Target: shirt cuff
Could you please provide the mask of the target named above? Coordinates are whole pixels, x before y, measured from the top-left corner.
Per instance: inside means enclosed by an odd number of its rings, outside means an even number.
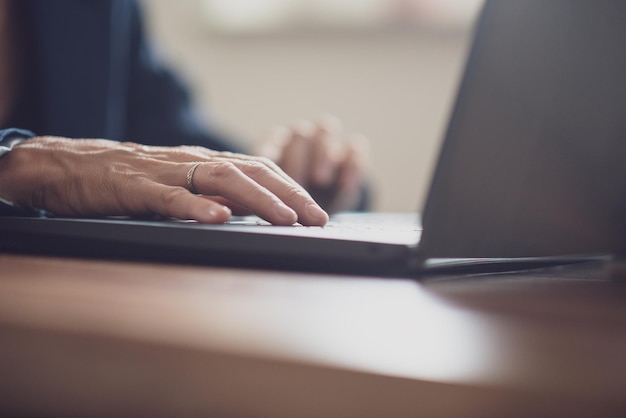
[[[4,130],[0,130],[0,157],[1,157],[9,152],[17,145],[22,142],[35,136],[33,132],[27,130],[19,129],[6,129]]]

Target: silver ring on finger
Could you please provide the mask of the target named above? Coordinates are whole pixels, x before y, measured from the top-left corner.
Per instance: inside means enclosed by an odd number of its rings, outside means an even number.
[[[191,193],[195,194],[199,194],[199,193],[195,188],[193,184],[193,176],[198,166],[202,164],[202,162],[194,162],[193,164],[187,172],[186,177],[186,187]]]

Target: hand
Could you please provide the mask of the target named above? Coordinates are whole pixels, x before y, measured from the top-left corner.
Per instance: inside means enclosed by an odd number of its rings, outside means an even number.
[[[335,212],[355,209],[359,202],[363,191],[368,155],[368,143],[365,137],[358,135],[346,135],[342,130],[341,123],[336,117],[326,116],[316,123],[305,121],[298,122],[290,128],[282,127],[275,128],[261,145],[258,154],[272,159],[290,176],[309,191],[316,200],[329,212]]]
[[[284,173],[276,164],[265,158],[215,151],[200,147],[154,147],[96,139],[83,139],[79,140],[51,137],[38,137],[23,142],[0,159],[0,197],[19,205],[46,210],[58,215],[82,216],[137,215],[155,214],[182,219],[190,219],[205,223],[222,223],[228,220],[232,212],[230,208],[239,209],[244,208],[274,224],[291,225],[297,221],[305,225],[324,225],[329,217],[302,187]],[[192,173],[189,185],[187,179],[194,162],[200,162]],[[187,190],[189,186],[202,195],[197,195]]]

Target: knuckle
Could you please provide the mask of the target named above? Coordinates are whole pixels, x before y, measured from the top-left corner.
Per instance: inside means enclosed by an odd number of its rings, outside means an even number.
[[[218,156],[222,158],[236,158],[237,156],[237,154],[229,151],[221,151],[216,154],[216,156]]]
[[[283,194],[285,200],[290,201],[291,201],[303,198],[304,196],[300,189],[297,187],[293,185],[286,185]]]
[[[181,154],[186,155],[193,158],[193,157],[202,156],[208,150],[205,148],[200,146],[194,145],[183,145],[185,146],[181,146],[175,147],[178,153]]]
[[[141,149],[143,147],[140,144],[128,141],[124,141],[126,142],[122,142],[119,144],[120,148],[133,152]]]
[[[205,151],[206,149],[203,147],[196,145],[190,145],[186,146],[182,146],[183,149],[187,150],[187,151],[200,153]]]
[[[281,173],[283,171],[277,163],[271,159],[266,157],[258,156],[260,157],[255,157],[254,161],[259,165],[264,167],[262,168],[264,169],[273,171],[277,173]]]
[[[270,158],[262,156],[257,156],[259,157],[255,157],[254,161],[259,164],[262,165],[272,168],[273,168],[276,166],[277,166]]]
[[[317,127],[315,123],[309,120],[300,120],[295,122],[291,128],[294,136],[298,139],[304,140],[312,138],[315,134]]]
[[[234,163],[230,161],[218,161],[210,164],[209,175],[212,177],[218,178],[229,177],[235,174],[238,170]]]
[[[268,175],[270,171],[266,164],[259,161],[247,161],[245,164],[247,174],[254,176]]]

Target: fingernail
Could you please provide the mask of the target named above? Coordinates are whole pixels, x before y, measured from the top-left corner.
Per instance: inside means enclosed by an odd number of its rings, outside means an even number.
[[[232,213],[230,209],[229,208],[224,206],[225,207],[217,208],[210,208],[208,211],[208,215],[213,218],[217,218],[221,217],[225,213],[230,217]]]
[[[281,217],[293,219],[294,223],[297,219],[297,215],[294,210],[293,210],[282,203],[281,204],[280,202],[275,204],[275,209],[276,211]]]
[[[317,204],[313,203],[308,203],[307,206],[307,211],[309,215],[315,218],[328,220],[328,214],[320,207]]]

